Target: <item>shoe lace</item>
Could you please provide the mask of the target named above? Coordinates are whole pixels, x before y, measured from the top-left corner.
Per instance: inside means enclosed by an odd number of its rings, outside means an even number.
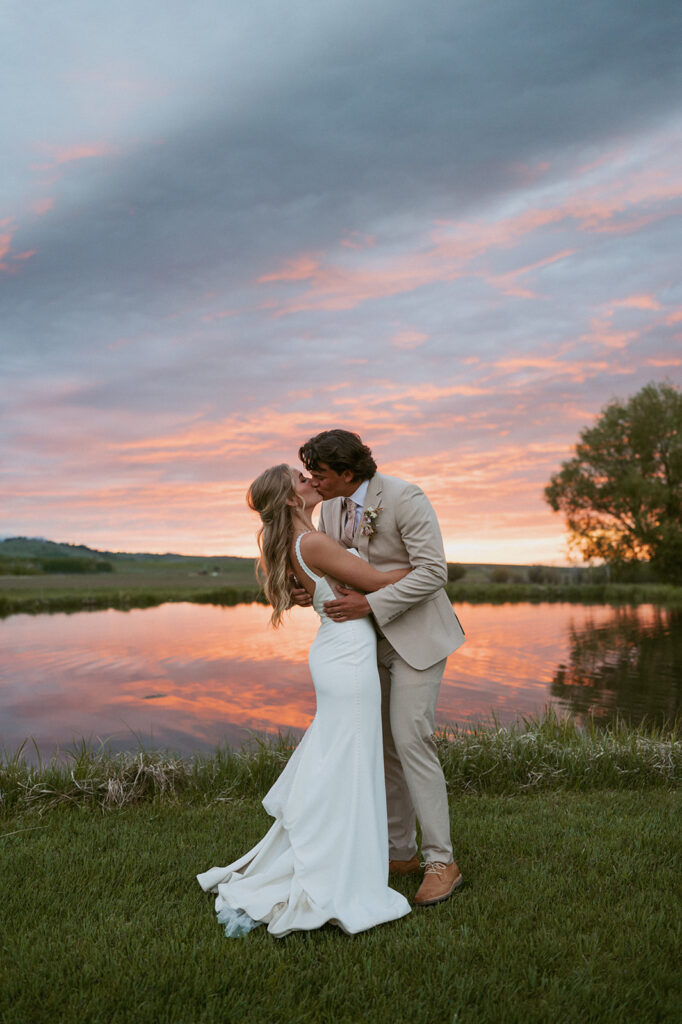
[[[433,873],[440,875],[448,866],[445,862],[423,862],[419,865],[424,869],[425,875]]]

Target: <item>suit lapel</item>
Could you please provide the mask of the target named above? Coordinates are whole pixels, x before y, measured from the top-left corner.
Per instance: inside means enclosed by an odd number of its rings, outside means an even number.
[[[323,508],[324,512],[325,532],[335,540],[339,541],[342,535],[343,525],[343,508],[342,503],[343,499],[339,498],[335,498],[323,503]]]
[[[380,497],[382,490],[382,482],[380,474],[376,473],[370,480],[366,494],[363,509],[363,516],[361,516],[354,538],[354,545],[365,560],[369,562],[369,549],[371,538],[362,532],[364,513],[369,507],[377,507],[380,503]]]

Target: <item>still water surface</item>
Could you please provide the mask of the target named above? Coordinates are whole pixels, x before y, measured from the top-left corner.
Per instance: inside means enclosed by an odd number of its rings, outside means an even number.
[[[108,740],[113,749],[134,749],[139,739],[145,746],[168,747],[185,753],[214,747],[217,743],[241,744],[250,730],[302,732],[313,718],[315,701],[306,658],[319,621],[312,610],[296,610],[277,633],[268,627],[268,608],[255,604],[224,608],[184,603],[124,612],[118,610],[33,616],[17,615],[0,622],[0,748],[9,753],[31,735],[44,757],[82,737]],[[437,724],[485,721],[494,713],[504,724],[549,706],[610,721],[618,714],[633,722],[661,723],[680,714],[682,699],[682,620],[679,612],[647,606],[633,607],[514,604],[457,606],[468,640],[448,661],[437,710]]]

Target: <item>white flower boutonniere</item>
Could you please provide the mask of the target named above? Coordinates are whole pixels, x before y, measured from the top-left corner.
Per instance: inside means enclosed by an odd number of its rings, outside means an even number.
[[[382,507],[368,506],[362,513],[361,527],[360,531],[361,535],[366,536],[371,538],[377,531],[377,518],[382,511]]]

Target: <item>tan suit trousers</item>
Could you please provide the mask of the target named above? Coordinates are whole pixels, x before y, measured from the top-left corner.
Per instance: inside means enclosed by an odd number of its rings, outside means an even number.
[[[417,853],[416,820],[420,823],[422,835],[422,858],[428,862],[440,861],[450,863],[453,859],[446,785],[433,736],[435,709],[447,658],[424,670],[414,669],[399,656],[386,638],[378,636],[378,661],[382,692],[382,719],[390,859],[409,860]]]

